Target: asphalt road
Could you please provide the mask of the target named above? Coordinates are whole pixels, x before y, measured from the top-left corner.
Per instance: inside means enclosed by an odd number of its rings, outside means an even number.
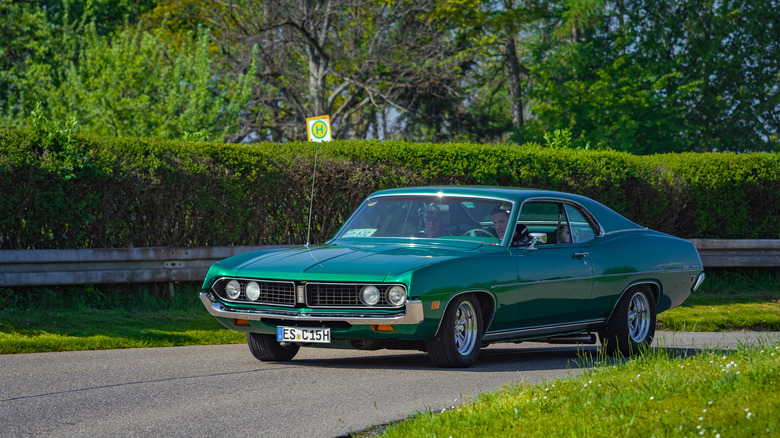
[[[389,421],[405,418],[416,411],[447,409],[489,391],[520,381],[534,383],[576,375],[582,371],[576,346],[527,343],[495,345],[484,349],[475,365],[465,370],[436,369],[423,353],[386,351],[366,352],[302,348],[295,360],[286,364],[261,363],[253,358],[245,345],[181,347],[10,355],[0,355],[0,436],[104,437],[119,436],[204,436],[335,437]],[[733,349],[741,343],[780,339],[780,333],[658,333],[654,346],[693,351],[703,348]],[[579,352],[594,353],[596,346],[583,346]]]

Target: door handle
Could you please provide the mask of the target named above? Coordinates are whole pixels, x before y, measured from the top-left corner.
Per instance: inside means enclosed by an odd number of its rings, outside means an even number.
[[[589,253],[587,252],[582,252],[578,253],[574,253],[572,257],[575,258],[580,259],[589,256]]]

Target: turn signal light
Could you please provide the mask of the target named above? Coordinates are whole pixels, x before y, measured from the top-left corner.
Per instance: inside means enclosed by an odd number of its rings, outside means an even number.
[[[379,332],[394,332],[392,325],[371,325],[371,327],[374,331]]]

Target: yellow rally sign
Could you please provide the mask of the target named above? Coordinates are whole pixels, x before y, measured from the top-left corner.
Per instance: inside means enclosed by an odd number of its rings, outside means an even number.
[[[316,142],[331,141],[331,130],[330,126],[329,115],[325,115],[323,116],[312,117],[306,119],[307,123],[307,132],[309,141]]]

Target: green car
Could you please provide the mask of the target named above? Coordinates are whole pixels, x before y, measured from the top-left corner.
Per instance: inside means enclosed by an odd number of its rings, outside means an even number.
[[[426,351],[433,363],[443,367],[466,367],[474,363],[481,347],[492,343],[530,340],[563,343],[596,343],[596,333],[608,354],[632,355],[651,344],[655,332],[656,314],[681,304],[704,280],[702,262],[693,243],[639,226],[603,205],[586,197],[553,191],[497,187],[420,187],[378,191],[366,199],[331,240],[322,245],[251,252],[219,261],[209,269],[200,297],[209,312],[229,329],[245,332],[250,351],[261,361],[290,361],[302,346],[359,349],[413,349]]]

